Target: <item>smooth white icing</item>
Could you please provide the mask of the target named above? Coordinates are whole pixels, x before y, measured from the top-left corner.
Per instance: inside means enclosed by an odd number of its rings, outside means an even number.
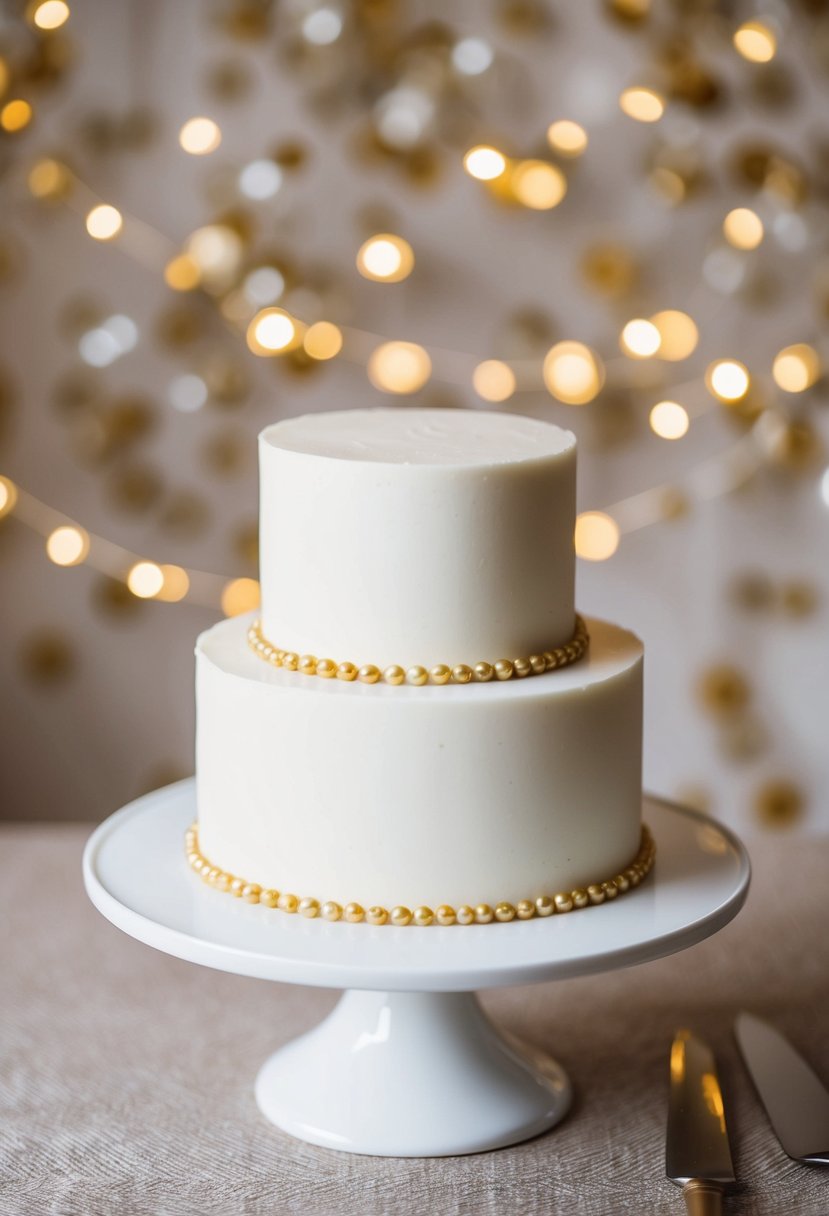
[[[527,656],[565,642],[572,635],[574,616],[575,439],[568,431],[534,420],[492,411],[395,409],[345,411],[286,420],[266,429],[260,437],[260,568],[263,633],[280,648],[361,664],[453,664]]]
[[[521,681],[426,688],[351,685],[272,668],[248,649],[245,638],[249,617],[221,623],[200,637],[197,648],[197,766],[200,845],[205,855],[223,868],[260,884],[322,899],[386,905],[515,901],[608,878],[629,862],[638,848],[641,810],[642,646],[632,634],[600,621],[588,621],[592,644],[587,658],[569,668]]]

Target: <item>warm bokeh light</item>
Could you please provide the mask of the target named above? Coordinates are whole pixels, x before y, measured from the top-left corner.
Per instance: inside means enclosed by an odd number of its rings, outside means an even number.
[[[401,341],[391,341],[382,344],[374,350],[368,360],[367,371],[369,379],[377,389],[398,394],[410,394],[420,389],[428,380],[431,374],[431,360],[426,350],[417,344]]]
[[[245,297],[254,304],[261,307],[272,305],[283,295],[286,286],[284,276],[275,266],[267,265],[261,265],[250,271],[245,277],[242,288]]]
[[[22,99],[11,99],[0,110],[0,127],[7,132],[15,133],[27,127],[33,118],[33,109],[29,102]]]
[[[120,232],[123,226],[123,217],[116,207],[107,204],[99,204],[90,210],[86,218],[86,229],[90,236],[97,240],[104,241],[112,239]]]
[[[68,19],[70,15],[69,5],[62,0],[44,0],[35,6],[31,16],[32,23],[39,29],[45,31],[51,31],[60,28]]]
[[[321,361],[325,361],[333,358],[341,351],[343,344],[343,336],[341,331],[335,324],[325,321],[319,321],[309,327],[304,336],[303,343],[305,351],[311,358]]]
[[[658,353],[661,343],[661,335],[657,326],[651,321],[636,317],[625,325],[620,336],[620,346],[624,353],[635,358],[648,358]]]
[[[777,47],[777,40],[773,31],[765,23],[755,20],[743,23],[733,34],[733,43],[738,52],[747,60],[757,63],[767,63],[774,57]]]
[[[664,100],[655,90],[640,86],[635,86],[625,89],[621,94],[619,100],[620,107],[626,115],[640,122],[651,123],[658,121],[663,116],[665,105]]]
[[[181,254],[171,259],[164,268],[164,280],[170,288],[177,291],[185,292],[193,290],[199,286],[201,275],[198,263],[189,254]]]
[[[27,180],[28,187],[33,196],[37,198],[57,198],[66,194],[71,186],[72,176],[66,166],[51,158],[44,158],[34,163],[29,172]]]
[[[365,241],[357,253],[356,264],[359,271],[366,279],[391,283],[402,281],[408,277],[414,266],[414,254],[411,246],[405,239],[393,234],[378,234]]]
[[[510,188],[518,202],[531,209],[540,210],[549,210],[558,205],[566,194],[567,182],[562,172],[555,166],[541,160],[524,160],[515,165],[510,178]]]
[[[179,143],[183,150],[192,155],[203,155],[211,153],[219,147],[222,138],[221,131],[217,123],[208,117],[197,116],[184,123],[179,132]]]
[[[282,170],[274,161],[266,159],[261,159],[248,163],[239,174],[238,181],[239,189],[246,197],[259,201],[273,197],[279,190],[282,184],[283,178]]]
[[[196,264],[203,279],[207,280],[210,285],[222,285],[236,273],[243,253],[243,243],[238,233],[226,224],[212,224],[201,227],[192,232],[186,243],[185,252]]]
[[[693,319],[687,314],[679,310],[670,309],[658,312],[649,319],[656,328],[660,335],[659,357],[668,361],[680,361],[690,356],[697,347],[699,336],[698,329]]]
[[[246,337],[249,349],[255,354],[262,356],[278,355],[296,348],[302,337],[296,320],[281,308],[265,308],[256,314],[249,324]]]
[[[0,475],[0,518],[2,518],[13,510],[17,502],[18,494],[15,484],[7,477]]]
[[[173,603],[181,601],[187,595],[190,585],[189,577],[186,570],[177,565],[163,564],[160,568],[163,580],[162,585],[155,597],[160,601]]]
[[[575,528],[575,547],[577,556],[592,561],[606,560],[614,554],[618,547],[620,535],[618,525],[612,517],[603,512],[590,511],[582,513],[577,516]]]
[[[502,361],[493,359],[484,361],[477,365],[473,373],[473,386],[478,395],[484,400],[495,403],[505,401],[514,393],[516,386],[516,378],[514,373],[508,365]]]
[[[162,589],[164,584],[164,575],[160,566],[150,561],[138,561],[130,570],[127,577],[127,585],[130,591],[138,598],[147,599],[156,597]]]
[[[51,561],[60,566],[73,566],[82,562],[88,554],[89,548],[89,536],[82,528],[70,525],[62,525],[53,530],[46,541],[46,548],[47,554]]]
[[[502,153],[491,147],[484,145],[479,145],[469,150],[464,157],[464,167],[468,174],[477,180],[484,181],[494,180],[503,174],[506,168],[506,160]]]
[[[256,579],[241,577],[228,582],[223,589],[221,597],[221,604],[222,610],[226,616],[231,617],[237,616],[258,609],[260,602],[260,586]]]
[[[563,341],[552,347],[545,357],[543,367],[543,378],[548,391],[562,403],[580,405],[591,401],[601,389],[604,379],[603,366],[594,352],[581,343],[574,341]]]
[[[675,440],[681,438],[687,433],[689,426],[689,415],[683,406],[676,402],[666,400],[658,403],[651,410],[649,416],[649,423],[654,433],[661,438],[668,440]]]
[[[493,50],[489,43],[478,37],[466,37],[454,45],[452,52],[452,64],[462,75],[475,76],[482,74],[491,66],[494,58]]]
[[[750,378],[747,368],[737,360],[717,360],[708,367],[706,374],[706,385],[711,393],[720,400],[726,402],[735,402],[740,400],[747,394],[750,384]]]
[[[547,139],[550,146],[556,151],[565,156],[576,157],[584,152],[588,143],[588,134],[580,124],[570,120],[559,120],[552,123],[547,129]]]
[[[773,377],[778,387],[787,392],[794,393],[803,392],[814,384],[821,375],[821,362],[817,351],[807,344],[795,344],[784,348],[776,356],[773,363]]]
[[[758,247],[763,240],[764,232],[763,224],[759,216],[749,208],[735,208],[727,214],[723,223],[723,232],[727,240],[733,247],[743,250],[752,250]]]

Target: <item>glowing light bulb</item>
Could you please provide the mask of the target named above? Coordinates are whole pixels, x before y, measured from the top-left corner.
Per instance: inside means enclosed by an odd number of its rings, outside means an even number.
[[[36,27],[44,31],[51,31],[59,28],[69,19],[70,13],[69,5],[62,0],[44,0],[44,2],[37,5],[32,13],[31,20]]]
[[[507,163],[503,154],[490,146],[480,145],[469,150],[464,157],[464,167],[469,175],[480,181],[490,181],[499,177],[504,173]]]
[[[89,235],[97,240],[104,241],[111,240],[119,234],[123,226],[123,217],[116,207],[107,204],[99,204],[90,210],[86,218],[86,229]]]
[[[254,304],[260,307],[274,304],[282,295],[285,289],[285,282],[284,277],[279,270],[271,266],[260,266],[248,273],[243,284],[244,296]]]
[[[618,548],[620,535],[619,528],[615,520],[604,512],[591,511],[582,513],[577,516],[575,528],[575,547],[577,556],[592,561],[602,561],[612,556]]]
[[[201,272],[198,264],[189,254],[181,254],[171,259],[164,268],[164,280],[170,288],[176,291],[186,292],[193,290],[198,287],[201,280]]]
[[[325,361],[333,358],[341,351],[343,344],[343,336],[339,328],[331,322],[319,321],[309,327],[304,336],[303,345],[306,352],[310,357],[320,361]]]
[[[782,390],[792,393],[803,392],[814,384],[821,375],[821,362],[817,352],[807,344],[795,344],[784,348],[775,356],[772,371],[775,382]]]
[[[57,565],[66,567],[76,565],[82,562],[88,554],[89,546],[89,536],[82,528],[70,525],[64,525],[54,529],[47,539],[46,546],[47,554],[51,561]]]
[[[251,321],[247,330],[247,342],[250,350],[255,354],[263,356],[279,355],[295,348],[301,339],[297,322],[285,310],[278,308],[266,308],[257,313]]]
[[[750,62],[761,63],[769,62],[775,55],[777,48],[777,40],[773,31],[766,25],[759,21],[754,20],[743,23],[733,34],[733,44],[740,55]]]
[[[368,360],[367,371],[369,379],[374,386],[380,390],[397,394],[409,394],[417,391],[427,382],[431,373],[431,360],[426,350],[417,344],[401,341],[392,341],[381,344],[374,350]]]
[[[514,394],[516,386],[516,377],[509,365],[499,360],[485,360],[477,365],[473,373],[473,386],[478,395],[484,400],[495,403],[505,401]]]
[[[620,96],[619,101],[620,107],[625,114],[637,121],[648,123],[656,122],[662,117],[665,107],[664,100],[656,91],[646,87],[634,86],[624,90]]]
[[[689,416],[684,407],[678,403],[671,401],[663,401],[656,404],[650,411],[649,420],[651,428],[658,437],[668,440],[675,440],[681,438],[687,433],[689,426]]]
[[[199,116],[190,119],[184,123],[179,132],[179,143],[183,150],[189,154],[198,156],[209,154],[218,148],[222,138],[221,131],[217,123],[208,117]]]
[[[678,310],[663,310],[653,315],[650,320],[660,334],[659,357],[668,361],[680,361],[690,356],[696,348],[699,336],[696,324],[688,314]]]
[[[567,188],[566,178],[557,167],[540,160],[526,160],[518,163],[511,174],[509,185],[515,197],[522,205],[534,210],[549,210],[558,205],[565,196]]]
[[[581,405],[591,401],[600,391],[604,378],[603,367],[594,352],[581,343],[574,341],[565,341],[554,345],[546,355],[543,366],[543,376],[546,387],[553,397],[567,404]]]
[[[27,182],[30,191],[35,198],[56,198],[66,194],[71,185],[71,175],[67,167],[52,158],[45,158],[36,162],[29,171]]]
[[[258,201],[266,199],[275,195],[281,187],[283,179],[282,171],[278,165],[271,160],[262,159],[251,162],[243,168],[239,175],[238,181],[239,189],[245,196]]]
[[[15,484],[7,477],[0,475],[0,518],[2,518],[13,510],[17,502],[18,494]]]
[[[164,583],[164,575],[160,566],[150,561],[139,561],[133,565],[127,576],[127,585],[129,589],[137,598],[148,599],[156,597],[163,587]]]
[[[735,360],[717,360],[710,365],[706,373],[706,384],[710,392],[720,400],[726,402],[735,402],[740,400],[747,394],[750,384],[749,373],[743,364]]]
[[[630,321],[625,325],[620,336],[620,346],[624,353],[636,358],[648,358],[658,353],[661,343],[661,335],[657,326],[651,321],[639,318]]]
[[[467,37],[455,44],[451,56],[453,65],[457,71],[464,75],[475,76],[482,74],[491,66],[494,58],[494,53],[491,46],[481,38],[473,37]]]
[[[402,281],[410,274],[414,266],[414,253],[409,243],[402,238],[392,234],[380,234],[370,237],[359,249],[356,260],[358,270],[367,279],[391,283]]]
[[[257,609],[260,603],[260,585],[255,579],[243,577],[228,582],[222,591],[221,600],[222,611],[229,617],[237,616]]]
[[[178,602],[185,598],[189,590],[190,580],[186,570],[177,565],[165,564],[160,567],[163,581],[160,589],[155,596],[158,600],[171,603]]]
[[[763,240],[764,232],[763,223],[757,214],[749,208],[735,208],[727,214],[723,223],[723,231],[727,241],[734,247],[746,251],[756,249]]]
[[[570,120],[557,120],[550,125],[547,131],[547,139],[549,144],[554,150],[567,157],[578,157],[586,150],[588,143],[588,134],[580,124]]]
[[[29,102],[22,99],[11,99],[0,110],[0,127],[8,133],[15,133],[27,127],[33,118],[33,109]]]

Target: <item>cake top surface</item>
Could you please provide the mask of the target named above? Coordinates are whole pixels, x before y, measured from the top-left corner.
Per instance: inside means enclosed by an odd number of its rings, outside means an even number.
[[[499,412],[447,408],[422,409],[403,406],[396,408],[361,409],[305,415],[280,421],[264,430],[259,438],[272,447],[297,453],[350,461],[400,465],[487,466],[524,462],[554,457],[576,447],[573,433],[537,419]]]

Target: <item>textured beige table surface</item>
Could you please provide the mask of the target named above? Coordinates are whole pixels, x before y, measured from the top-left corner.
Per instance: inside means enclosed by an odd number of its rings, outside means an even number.
[[[828,1216],[829,1173],[790,1162],[773,1136],[739,1059],[730,1029],[734,1013],[743,1006],[775,1019],[829,1082],[829,840],[765,839],[750,846],[755,876],[747,907],[722,933],[681,955],[612,974],[487,994],[485,1007],[501,1024],[555,1051],[577,1088],[574,1108],[562,1126],[527,1144],[487,1154],[427,1161],[356,1157],[305,1145],[277,1131],[258,1115],[252,1088],[257,1068],[274,1048],[324,1016],[337,994],[238,978],[168,958],[122,935],[95,912],[82,893],[80,862],[87,827],[5,827],[0,834],[0,900],[2,904],[2,983],[0,987],[0,1212],[17,1216],[85,1214],[100,1216],[291,1213],[360,1216],[375,1213],[489,1216],[685,1212],[681,1196],[662,1176],[668,1047],[675,1026],[690,1023],[717,1049],[740,1188],[726,1203],[726,1213]]]

